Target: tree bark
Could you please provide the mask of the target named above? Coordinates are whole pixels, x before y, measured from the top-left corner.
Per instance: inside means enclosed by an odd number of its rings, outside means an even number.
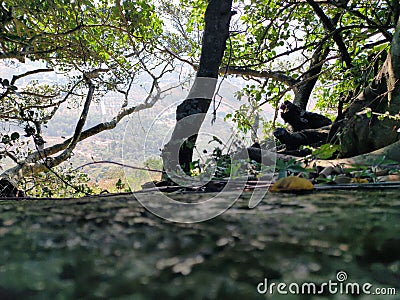
[[[202,48],[199,67],[196,76],[196,81],[187,99],[182,102],[177,108],[176,113],[176,124],[170,140],[164,147],[162,154],[164,169],[168,172],[172,172],[179,167],[187,174],[190,172],[190,165],[193,155],[193,148],[197,139],[197,134],[204,120],[205,115],[209,108],[216,85],[220,66],[226,47],[226,42],[229,37],[229,27],[231,16],[234,14],[231,12],[232,0],[209,0],[205,15],[205,27],[202,44]],[[207,97],[191,97],[190,95],[198,95],[199,89],[206,90]]]

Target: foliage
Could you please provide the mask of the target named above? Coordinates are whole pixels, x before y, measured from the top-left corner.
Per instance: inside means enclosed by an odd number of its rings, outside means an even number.
[[[151,157],[146,160],[145,165],[148,168],[162,171],[162,159],[159,157]]]
[[[137,86],[136,90],[147,88],[150,90],[144,98],[143,110],[156,102],[162,93],[157,81],[166,73],[171,71],[172,65],[164,54],[156,49],[159,44],[158,38],[163,32],[163,23],[152,1],[90,1],[84,0],[68,2],[64,1],[16,0],[18,1],[2,1],[0,5],[0,41],[2,46],[0,52],[0,62],[8,67],[8,74],[0,79],[0,105],[4,108],[0,113],[0,123],[5,130],[1,134],[0,159],[9,158],[16,164],[16,168],[2,171],[11,172],[10,176],[24,176],[25,165],[30,164],[30,176],[46,170],[42,164],[43,154],[37,154],[44,149],[56,166],[71,156],[76,143],[61,142],[57,144],[47,144],[43,131],[61,108],[78,108],[106,98],[106,95],[112,93],[120,98],[120,111],[109,119],[116,123],[92,123],[87,130],[85,138],[114,127],[123,117],[137,111],[130,101],[129,96],[133,86],[140,80],[151,78],[147,86]],[[78,125],[72,131],[75,138],[79,136],[87,117],[88,109],[82,110]],[[34,193],[44,195],[48,192],[39,190]],[[38,182],[49,175],[42,175],[37,178]]]
[[[116,181],[115,186],[117,190],[119,193],[124,192],[131,192],[131,191],[130,187],[126,185],[126,184],[122,182],[121,178],[119,178],[117,182]]]
[[[252,176],[258,176],[262,170],[261,165],[257,162],[246,159],[236,159],[232,162],[232,155],[239,149],[235,147],[232,148],[228,147],[217,137],[214,135],[209,143],[217,143],[218,145],[214,147],[212,153],[208,154],[206,150],[200,155],[199,159],[192,161],[190,165],[190,172],[191,176],[197,176],[206,178],[207,180],[211,179],[220,180],[218,179],[234,178]]]
[[[379,120],[390,119],[398,121],[400,120],[400,111],[398,114],[392,115],[387,111],[384,113],[380,113],[372,111],[372,109],[368,107],[357,113],[358,116],[364,115],[368,118],[370,119],[373,115],[377,116],[378,121]]]
[[[62,63],[65,67],[78,66],[99,66],[99,63],[116,63],[122,65],[126,60],[124,56],[129,48],[127,44],[148,40],[161,31],[161,22],[155,14],[155,7],[148,1],[126,1],[122,4],[105,0],[93,2],[85,0],[68,2],[64,1],[12,0],[14,1],[3,1],[1,6],[3,23],[0,37],[2,41],[4,56],[14,57],[23,62],[27,59],[34,60],[44,59],[52,65]]]
[[[305,174],[309,171],[307,169],[301,166],[302,162],[297,160],[293,158],[288,160],[277,159],[276,162],[276,172],[278,172],[278,179],[283,178],[288,176],[293,175],[296,173],[301,173]]]
[[[57,167],[51,172],[42,172],[34,175],[34,176],[25,178],[25,180],[20,183],[20,187],[26,192],[27,196],[38,197],[67,198],[65,197],[81,197],[86,195],[98,193],[100,192],[99,188],[89,182],[90,180],[89,176],[85,173],[73,169],[72,164],[68,166],[61,166]]]
[[[351,168],[346,169],[346,173],[350,174],[353,178],[357,178],[361,179],[365,178],[369,179],[374,182],[376,182],[378,177],[378,173],[381,168],[384,167],[389,169],[389,173],[395,174],[399,170],[398,167],[399,162],[391,160],[389,160],[384,156],[379,157],[373,161],[367,161],[368,165],[353,164]]]
[[[316,149],[313,150],[312,155],[319,159],[328,159],[333,158],[335,153],[338,153],[339,149],[340,151],[340,146],[338,145],[324,144],[322,145]]]

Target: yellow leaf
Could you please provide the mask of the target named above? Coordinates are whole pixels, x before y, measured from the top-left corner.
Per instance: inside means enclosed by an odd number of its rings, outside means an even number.
[[[367,183],[370,182],[366,179],[360,178],[352,178],[351,183]]]
[[[290,176],[288,177],[282,178],[278,180],[270,187],[270,191],[273,192],[290,192],[305,191],[309,191],[314,189],[314,187],[312,183],[306,179],[294,176]]]

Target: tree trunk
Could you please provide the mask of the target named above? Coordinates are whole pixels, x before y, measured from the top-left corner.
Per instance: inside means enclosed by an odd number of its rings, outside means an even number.
[[[343,114],[343,118],[336,120],[332,128],[335,132],[339,132],[338,137],[341,147],[341,153],[342,157],[349,157],[373,151],[382,148],[399,140],[400,136],[399,130],[400,126],[400,121],[389,117],[381,118],[379,117],[385,114],[392,116],[398,115],[400,110],[400,86],[399,82],[400,76],[400,18],[397,24],[395,33],[392,40],[390,52],[386,60],[379,73],[370,85],[364,89],[350,105]]]
[[[210,0],[205,15],[205,26],[199,67],[196,76],[196,80],[187,99],[182,102],[177,108],[176,113],[176,124],[170,140],[164,147],[162,154],[164,169],[169,173],[179,170],[178,165],[188,175],[193,154],[193,148],[196,142],[198,133],[210,105],[216,86],[220,66],[226,47],[226,41],[229,36],[229,26],[231,17],[234,12],[231,12],[232,0]]]
[[[323,62],[327,57],[330,51],[330,48],[325,48],[321,44],[316,50],[313,55],[310,63],[310,67],[305,74],[301,84],[298,86],[293,103],[300,107],[300,108],[307,111],[307,106],[312,92],[319,78],[319,75],[322,69],[324,64]]]

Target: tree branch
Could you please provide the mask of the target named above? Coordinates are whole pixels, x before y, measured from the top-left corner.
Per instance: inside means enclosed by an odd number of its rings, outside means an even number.
[[[23,95],[35,97],[45,99],[51,99],[55,98],[59,96],[59,93],[52,95],[47,95],[39,94],[31,92],[20,92],[21,95]],[[46,106],[45,104],[44,106],[38,105],[32,105],[31,108],[35,107],[38,108],[45,108]],[[47,105],[47,107],[56,105],[53,103],[51,103]]]
[[[43,172],[48,170],[48,166],[45,165],[40,161],[67,149],[74,143],[76,144],[83,140],[84,140],[101,132],[115,128],[118,123],[125,117],[133,113],[152,107],[155,103],[161,99],[161,95],[170,89],[161,90],[156,81],[154,80],[151,91],[157,90],[155,96],[150,93],[143,103],[133,107],[127,108],[122,108],[116,116],[111,121],[100,123],[92,127],[85,130],[82,130],[80,134],[74,134],[74,136],[58,144],[46,148],[42,150],[38,150],[28,155],[24,162],[19,165],[5,171],[1,176],[14,177],[20,177],[32,173]],[[51,167],[54,167],[63,162],[60,157],[52,160]],[[67,157],[68,152],[65,152],[63,158]],[[77,126],[75,132],[79,131]],[[70,153],[72,152],[73,148]]]
[[[347,68],[350,68],[352,65],[351,61],[352,61],[347,49],[346,45],[345,45],[341,36],[338,32],[335,32],[335,27],[331,21],[331,20],[324,12],[318,4],[313,0],[307,0],[307,1],[314,10],[317,15],[320,19],[324,26],[328,32],[333,34],[332,37],[335,42],[337,45],[340,52],[341,52],[343,61],[346,63]]]
[[[95,88],[94,84],[92,83],[90,79],[87,79],[88,84],[89,88],[84,106],[79,120],[75,129],[75,132],[71,141],[71,142],[65,150],[58,156],[52,160],[52,164],[58,165],[69,158],[73,150],[76,146],[80,139],[80,138],[84,124],[85,125],[90,106],[92,101]],[[49,166],[52,167],[52,165]]]
[[[16,81],[21,78],[31,75],[44,72],[51,72],[55,70],[53,69],[49,69],[45,68],[47,69],[39,69],[28,71],[24,73],[18,75],[14,75],[11,81],[11,85],[15,84]]]
[[[371,26],[372,26],[378,29],[387,40],[387,41],[391,41],[392,39],[392,35],[391,33],[387,31],[387,29],[380,25],[361,13],[361,12],[348,7],[344,7],[341,3],[336,1],[328,0],[327,2],[331,5],[335,6],[335,7],[343,9],[348,12],[352,14],[360,19],[364,21]],[[393,0],[396,1],[398,0]]]
[[[220,68],[220,73],[225,73],[230,74],[241,75],[260,78],[268,78],[276,80],[286,84],[286,85],[291,86],[295,85],[298,81],[290,76],[288,76],[281,72],[277,71],[260,71],[251,69],[244,67],[230,66],[226,66],[228,67],[224,67]]]

